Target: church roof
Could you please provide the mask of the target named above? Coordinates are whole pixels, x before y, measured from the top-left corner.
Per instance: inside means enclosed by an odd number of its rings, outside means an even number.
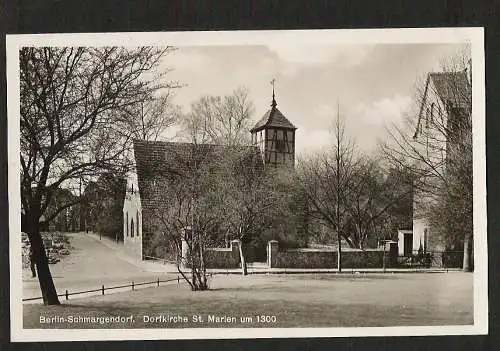
[[[273,104],[271,105],[271,109],[267,111],[264,115],[255,125],[251,130],[251,132],[258,131],[266,127],[276,127],[290,129],[297,129],[276,107],[276,103],[273,98]]]
[[[154,182],[158,180],[167,180],[174,181],[183,177],[188,174],[195,167],[206,167],[207,172],[217,172],[218,162],[218,156],[222,156],[229,149],[237,152],[241,152],[243,162],[246,167],[260,167],[261,159],[258,147],[254,146],[228,146],[208,144],[198,144],[173,142],[134,140],[133,142],[135,162],[140,196],[143,208],[148,209],[162,208],[163,202],[159,202],[161,198],[154,192],[158,189],[154,186]]]
[[[435,88],[437,94],[445,104],[450,103],[454,105],[460,105],[468,103],[470,99],[471,90],[466,71],[460,71],[458,72],[435,72],[429,74],[429,78],[433,81]]]
[[[469,108],[471,103],[472,93],[471,85],[468,79],[466,70],[462,71],[448,72],[432,72],[428,74],[426,82],[424,94],[420,108],[416,130],[414,136],[416,138],[419,130],[424,111],[424,106],[426,105],[429,95],[429,91],[432,82],[435,93],[445,106],[449,106],[457,108]]]

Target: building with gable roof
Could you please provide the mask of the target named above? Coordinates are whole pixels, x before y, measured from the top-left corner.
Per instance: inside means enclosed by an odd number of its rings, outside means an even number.
[[[437,173],[444,174],[449,163],[455,157],[462,157],[458,148],[465,137],[470,137],[466,130],[472,126],[464,126],[465,121],[470,121],[472,110],[472,86],[471,63],[469,60],[469,67],[463,71],[447,72],[432,72],[428,74],[419,110],[418,118],[413,138],[416,142],[415,147],[419,149],[420,154],[425,155],[434,169],[420,175],[421,183],[413,192],[413,226],[412,231],[399,231],[399,252],[406,255],[417,252],[420,248],[424,251],[441,251],[446,249],[440,235],[432,228],[428,218],[426,209],[434,201],[435,195],[431,189],[440,187],[440,180],[431,175]]]
[[[157,226],[156,212],[169,207],[159,193],[160,189],[156,183],[166,179],[175,179],[190,169],[194,163],[205,165],[217,164],[213,159],[227,148],[239,148],[244,157],[246,167],[294,167],[295,159],[295,132],[297,128],[278,110],[273,88],[273,95],[271,107],[250,131],[252,138],[252,145],[242,146],[228,146],[208,144],[199,144],[137,140],[133,140],[133,154],[134,166],[128,177],[126,194],[123,206],[123,234],[125,251],[131,255],[139,259],[149,256],[161,255],[157,251],[153,240]]]

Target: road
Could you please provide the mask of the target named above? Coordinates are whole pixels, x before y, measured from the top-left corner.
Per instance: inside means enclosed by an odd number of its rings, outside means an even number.
[[[133,281],[134,283],[157,280],[157,278],[164,279],[170,279],[177,276],[171,273],[162,272],[154,273],[147,269],[139,263],[133,264],[131,259],[124,255],[119,246],[115,248],[110,245],[110,241],[98,240],[97,236],[83,233],[68,233],[72,247],[70,255],[63,257],[61,261],[50,266],[56,290],[61,294],[68,290],[69,292],[87,290],[100,288],[103,284],[107,286],[114,286],[127,284]],[[38,279],[31,277],[31,270],[23,268],[23,298],[28,298],[41,296]]]

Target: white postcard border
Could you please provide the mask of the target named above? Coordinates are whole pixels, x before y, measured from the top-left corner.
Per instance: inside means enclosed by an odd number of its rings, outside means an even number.
[[[11,337],[13,341],[31,342],[37,341],[90,340],[206,339],[218,339],[288,337],[298,338],[305,337],[385,336],[462,335],[487,334],[488,330],[488,283],[487,234],[486,201],[485,93],[484,42],[484,28],[464,28],[427,28],[328,30],[188,32],[40,34],[7,35],[6,42],[7,55],[8,139],[9,228]],[[19,104],[19,49],[24,46],[115,46],[174,45],[179,46],[212,45],[267,45],[272,47],[273,43],[295,43],[299,41],[315,44],[373,44],[392,43],[396,44],[425,43],[453,43],[470,42],[473,66],[473,125],[474,233],[475,270],[474,275],[474,325],[460,326],[372,327],[342,328],[237,328],[155,329],[82,329],[75,330],[49,329],[23,329],[21,248],[18,234],[20,230],[20,204],[19,153],[20,147]]]

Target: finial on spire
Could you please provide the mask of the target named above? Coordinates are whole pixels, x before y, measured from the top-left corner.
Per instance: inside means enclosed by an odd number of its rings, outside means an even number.
[[[277,104],[275,98],[275,84],[276,80],[274,77],[270,82],[273,87],[272,101],[271,105],[272,107],[276,107]]]

